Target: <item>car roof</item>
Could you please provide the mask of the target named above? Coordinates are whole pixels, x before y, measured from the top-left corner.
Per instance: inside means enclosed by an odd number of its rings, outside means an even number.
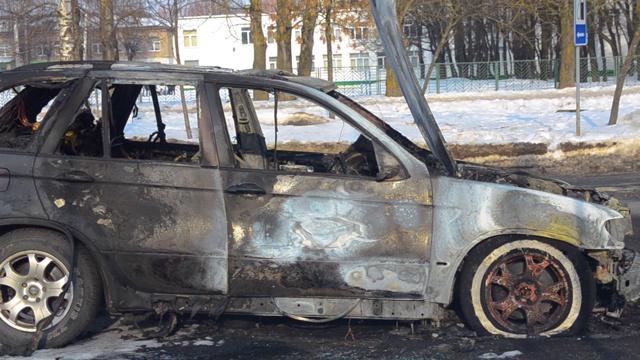
[[[320,79],[303,76],[299,76],[289,72],[280,70],[260,70],[252,69],[236,71],[231,69],[214,66],[189,66],[173,64],[167,64],[148,62],[120,61],[74,61],[70,62],[50,62],[29,64],[12,69],[0,72],[0,78],[5,77],[23,76],[27,74],[35,76],[42,76],[49,74],[76,76],[81,77],[91,71],[103,71],[160,72],[208,75],[223,74],[232,74],[241,76],[258,77],[292,82],[316,89],[325,93],[337,89],[336,84]]]

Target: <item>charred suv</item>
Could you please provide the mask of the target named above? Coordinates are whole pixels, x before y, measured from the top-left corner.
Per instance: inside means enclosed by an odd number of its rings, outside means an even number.
[[[632,232],[628,207],[601,193],[521,173],[454,162],[424,101],[405,69],[402,56],[393,52],[397,28],[382,32],[389,59],[402,82],[408,104],[430,150],[419,147],[325,81],[272,71],[245,71],[135,63],[101,62],[35,64],[0,73],[0,352],[39,339],[39,346],[64,346],[82,333],[104,303],[109,313],[227,313],[290,317],[318,323],[344,317],[407,320],[441,319],[445,307],[457,297],[469,325],[479,333],[515,336],[580,332],[596,303],[614,313],[626,297],[636,296],[630,255],[624,248],[624,237]],[[375,11],[379,28],[385,28],[395,16],[392,9]],[[186,141],[171,140],[176,130],[183,131],[186,123],[196,136]],[[331,131],[289,131],[300,123],[330,127]],[[152,133],[141,133],[149,121],[155,125]],[[300,132],[315,140],[296,141]]]

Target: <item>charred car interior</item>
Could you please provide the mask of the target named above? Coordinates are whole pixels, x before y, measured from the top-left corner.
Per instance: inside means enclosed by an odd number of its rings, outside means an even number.
[[[127,62],[72,62],[29,65],[0,73],[0,352],[17,353],[28,344],[43,347],[64,346],[82,334],[103,305],[112,314],[134,313],[185,314],[287,316],[301,321],[324,322],[345,318],[440,322],[447,306],[457,300],[468,325],[477,333],[516,337],[579,333],[595,307],[618,316],[625,301],[638,299],[639,260],[623,243],[632,232],[629,208],[603,193],[512,170],[454,162],[426,103],[408,76],[402,86],[409,107],[428,148],[417,145],[326,81],[275,71],[246,71]],[[405,75],[402,55],[389,50],[399,36],[392,2],[371,2],[387,53],[396,74]],[[170,136],[177,122],[195,131],[193,138],[180,142]],[[290,129],[304,123],[315,142],[300,141]],[[136,128],[142,121],[155,124],[154,131],[141,135]],[[164,101],[168,91],[180,93],[179,101]],[[315,123],[331,127],[332,131],[316,131]]]

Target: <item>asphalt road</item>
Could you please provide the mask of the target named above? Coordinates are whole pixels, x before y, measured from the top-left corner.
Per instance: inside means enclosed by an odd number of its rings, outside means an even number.
[[[577,337],[510,339],[487,337],[475,337],[453,313],[437,328],[429,326],[416,326],[412,335],[408,324],[396,324],[392,322],[364,321],[339,321],[326,325],[309,325],[286,319],[249,318],[245,320],[229,318],[210,327],[199,327],[199,331],[173,341],[178,345],[167,345],[137,353],[135,358],[182,359],[206,359],[210,358],[233,359],[448,359],[604,359],[640,359],[640,307],[631,304],[620,319],[609,318],[601,314],[594,314],[584,335]],[[575,184],[599,188],[627,203],[632,209],[634,226],[638,233],[628,240],[630,247],[640,250],[640,174],[608,174],[595,176],[562,176],[564,180]],[[201,339],[207,339],[208,343],[199,345],[189,335]],[[184,346],[186,342],[194,345]]]

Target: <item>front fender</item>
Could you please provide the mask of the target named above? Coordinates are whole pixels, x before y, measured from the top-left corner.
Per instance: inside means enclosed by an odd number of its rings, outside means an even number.
[[[614,231],[609,232],[606,227],[618,224],[609,220],[622,218],[621,214],[609,208],[564,196],[519,187],[444,177],[433,177],[434,203],[434,225],[431,274],[427,290],[430,300],[449,304],[456,272],[468,252],[481,241],[497,236],[513,234],[548,238],[563,241],[584,249],[596,250],[605,249],[620,249],[624,247],[623,236]]]

